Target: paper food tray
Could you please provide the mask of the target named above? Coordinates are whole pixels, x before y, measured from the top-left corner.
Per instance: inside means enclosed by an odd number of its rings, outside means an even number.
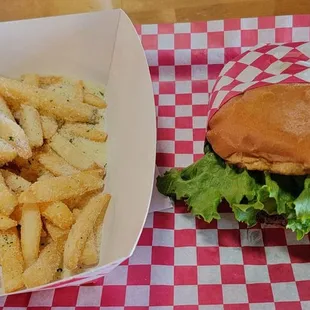
[[[147,63],[139,38],[130,20],[122,10],[110,10],[101,12],[0,23],[0,38],[2,45],[0,52],[0,75],[15,78],[24,73],[52,74],[81,79],[92,83],[104,85],[107,104],[107,126],[109,137],[107,147],[107,160],[108,164],[105,191],[111,193],[112,199],[104,220],[99,265],[75,276],[45,286],[19,292],[32,291],[52,287],[53,288],[80,284],[105,275],[132,254],[141,233],[149,208],[153,188],[156,147],[156,124],[155,109],[152,86]]]

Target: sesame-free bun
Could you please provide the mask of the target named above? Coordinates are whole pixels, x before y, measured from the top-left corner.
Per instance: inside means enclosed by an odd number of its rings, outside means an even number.
[[[286,175],[301,175],[310,173],[310,84],[275,84],[268,86],[264,86],[249,90],[242,94],[232,98],[218,110],[209,122],[206,137],[214,150],[218,155],[228,162],[252,170],[263,170]]]

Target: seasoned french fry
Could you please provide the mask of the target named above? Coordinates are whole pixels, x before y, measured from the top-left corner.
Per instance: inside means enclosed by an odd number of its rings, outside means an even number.
[[[98,250],[96,237],[93,229],[92,229],[88,237],[84,248],[82,252],[81,258],[79,263],[85,266],[89,266],[97,264],[99,260],[99,255]],[[74,216],[76,221],[79,215],[81,214],[82,210],[78,209],[73,209],[72,212]]]
[[[23,158],[27,159],[31,157],[32,153],[27,136],[23,130],[17,123],[13,121],[2,113],[0,113],[0,138],[4,139],[6,141],[13,146],[16,150],[19,156]]]
[[[96,239],[95,235],[93,230],[91,230],[82,253],[79,263],[85,266],[91,266],[99,263],[99,256]]]
[[[17,152],[15,148],[13,146],[3,139],[0,138],[0,164],[1,166],[5,164],[14,160],[15,157],[16,159],[17,153]]]
[[[27,288],[30,288],[46,284],[51,282],[55,279],[57,271],[61,264],[62,256],[62,251],[60,245],[56,242],[53,241],[44,248],[41,252],[39,257],[36,262],[26,269],[23,274],[23,279],[25,284]]]
[[[5,100],[0,95],[0,112],[1,112],[10,119],[15,122],[15,119]]]
[[[38,155],[38,159],[41,164],[54,175],[57,176],[71,175],[79,172],[79,170],[72,166],[66,161],[61,157],[54,152],[54,151],[51,150],[46,153],[41,153],[43,154]]]
[[[39,254],[40,240],[42,225],[39,206],[36,204],[26,204],[22,207],[21,230],[21,241],[22,251],[25,262],[26,269],[27,268],[32,265],[37,259]]]
[[[14,210],[18,203],[18,199],[17,198],[7,186],[3,177],[1,173],[0,174],[0,212],[1,214],[9,216]]]
[[[65,244],[64,253],[64,266],[70,270],[73,270],[77,268],[88,238],[99,215],[103,209],[108,207],[111,196],[108,194],[99,194],[92,198],[89,202],[83,209],[69,233],[68,238]]]
[[[72,213],[68,207],[62,202],[58,201],[59,202],[55,202],[40,204],[40,208],[41,214],[53,224],[58,227],[62,229],[69,229],[72,225],[74,221],[74,218]]]
[[[68,121],[89,122],[94,124],[97,120],[98,110],[92,106],[75,100],[71,100],[67,101],[64,97],[51,91],[35,87],[16,80],[0,77],[0,93],[9,104],[13,102],[15,106],[22,104],[28,104],[34,107],[42,114],[55,117],[58,119],[62,119]]]
[[[21,127],[22,127],[26,134],[28,138],[30,146],[33,147],[39,147],[43,145],[43,133],[40,116],[38,112],[34,107],[27,105],[21,105],[20,114],[20,118],[19,122]]]
[[[21,81],[29,85],[30,85],[34,86],[39,87],[39,76],[36,74],[25,74],[21,76]]]
[[[82,123],[67,123],[62,126],[60,133],[62,132],[66,132],[75,136],[79,136],[88,139],[99,142],[105,142],[107,138],[107,134],[99,128],[94,125],[90,124]]]
[[[62,82],[63,78],[62,76],[40,76],[39,79],[39,87],[44,88],[51,86],[49,85],[57,84]]]
[[[94,162],[99,166],[104,168],[107,162],[107,159],[105,155],[106,153],[106,146],[107,146],[105,142],[97,142],[86,139],[82,137],[75,137],[71,136],[70,140],[71,140],[73,145],[83,153],[88,158]],[[70,136],[66,136],[67,139]]]
[[[49,235],[50,235],[53,241],[66,240],[68,236],[70,230],[68,229],[64,230],[54,225],[48,221],[46,219],[45,224],[45,226]]]
[[[63,158],[70,164],[76,168],[82,170],[97,168],[95,162],[84,154],[79,148],[75,146],[67,139],[61,135],[57,133],[56,133],[53,137],[49,145],[57,154]]]
[[[2,269],[2,274],[4,285],[4,289],[5,293],[13,292],[23,288],[24,284],[23,277],[22,277],[24,269],[24,263],[19,240],[18,233],[16,227],[15,227],[5,231],[0,231],[0,254]]]
[[[41,122],[43,133],[44,140],[45,139],[49,139],[57,132],[58,126],[57,122],[56,121],[53,117],[45,116],[42,115],[41,118]]]
[[[16,227],[18,223],[14,220],[4,215],[0,215],[0,230],[7,230],[11,228]]]
[[[85,92],[84,95],[84,102],[90,105],[94,106],[98,108],[106,108],[107,106],[104,100],[93,94]]]
[[[85,171],[69,176],[62,176],[49,179],[41,181],[38,181],[33,184],[25,191],[19,196],[19,203],[31,203],[42,202],[59,201],[83,194],[87,192],[101,188],[103,188],[104,185],[102,177],[103,171],[101,170],[88,170],[90,171]]]
[[[31,184],[30,182],[18,175],[14,173],[7,170],[1,170],[1,172],[4,178],[7,185],[14,193],[19,194],[27,189]]]
[[[106,214],[107,208],[104,208],[101,212],[96,221],[94,227],[94,232],[96,240],[96,245],[99,250],[101,244],[102,230],[103,222]]]
[[[91,198],[98,194],[102,192],[102,188],[99,189],[87,192],[84,194],[77,196],[72,197],[68,199],[63,200],[63,202],[70,208],[68,209],[73,209],[75,208],[80,209],[84,207],[89,201]]]
[[[56,176],[54,175],[47,170],[46,171],[36,179],[38,180],[36,181],[41,181],[53,178]]]
[[[14,210],[10,216],[10,218],[17,222],[19,224],[20,224],[22,215],[22,206],[24,206],[20,204],[16,206]]]

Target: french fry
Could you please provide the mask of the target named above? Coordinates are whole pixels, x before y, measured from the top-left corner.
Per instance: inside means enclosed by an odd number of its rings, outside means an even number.
[[[54,151],[51,150],[46,153],[41,154],[37,157],[40,163],[49,171],[54,175],[57,176],[67,175],[71,175],[79,172],[79,170],[72,166],[66,161],[61,157],[54,152]]]
[[[75,89],[75,94],[74,99],[79,101],[83,102],[84,96],[84,85],[83,81],[80,80],[74,83]]]
[[[107,208],[104,208],[99,215],[95,223],[94,228],[94,232],[96,240],[96,245],[99,250],[101,244],[102,230],[103,222],[106,214]]]
[[[0,112],[1,112],[10,119],[15,122],[15,119],[13,115],[6,102],[3,98],[3,97],[0,96]]]
[[[67,101],[64,97],[51,91],[35,87],[16,80],[0,77],[0,93],[9,104],[14,104],[15,108],[21,104],[28,104],[34,107],[42,114],[55,117],[58,119],[62,119],[68,121],[86,122],[95,123],[97,120],[98,110],[94,107],[78,101],[76,100],[71,100]]]
[[[50,86],[50,85],[57,84],[62,82],[63,78],[62,76],[39,76],[39,87],[44,88],[46,88]]]
[[[17,152],[15,148],[13,146],[3,139],[0,138],[0,164],[1,166],[5,164],[14,160],[15,157],[16,159],[17,153]]]
[[[43,133],[40,116],[38,112],[34,107],[27,105],[21,105],[20,114],[20,118],[19,123],[21,127],[22,127],[28,138],[30,146],[33,148],[34,147],[39,147],[43,145]]]
[[[69,208],[70,209],[80,209],[84,207],[89,201],[92,197],[102,192],[102,188],[99,189],[87,192],[84,194],[77,196],[72,197],[68,199],[63,200],[63,201]]]
[[[82,252],[81,258],[79,263],[85,266],[89,266],[97,264],[99,260],[99,255],[97,246],[96,237],[93,229],[92,229],[88,237],[84,248]],[[79,215],[81,214],[82,210],[78,209],[73,209],[72,212],[74,216],[76,221]]]
[[[106,108],[107,106],[104,100],[93,94],[85,92],[84,95],[84,102],[90,105],[94,106],[98,108]]]
[[[45,220],[45,226],[48,233],[51,237],[53,241],[66,240],[68,236],[70,230],[68,229],[64,230],[56,226],[49,222],[50,221]]]
[[[6,215],[9,216],[14,210],[18,203],[18,199],[17,198],[7,186],[3,177],[1,173],[0,174],[0,214]]]
[[[90,124],[82,123],[67,123],[62,126],[60,133],[62,132],[66,132],[75,136],[79,136],[94,141],[101,142],[105,142],[107,138],[107,134],[103,131],[94,125]]]
[[[83,209],[69,233],[68,238],[65,244],[64,253],[64,266],[70,270],[73,270],[77,268],[88,238],[99,215],[103,209],[108,207],[111,196],[108,194],[99,194],[92,198],[89,202]]]
[[[5,231],[0,231],[0,254],[2,269],[2,274],[4,285],[4,289],[5,293],[13,292],[23,288],[24,284],[23,277],[22,277],[24,269],[24,263],[19,239],[18,234],[16,227],[15,227]]]
[[[22,82],[27,84],[30,85],[34,86],[39,87],[39,76],[36,74],[25,74],[21,76],[21,80]]]
[[[50,139],[56,133],[58,129],[58,125],[56,121],[53,117],[45,116],[41,115],[41,126],[42,124],[43,135],[44,139]]]
[[[32,265],[37,259],[39,254],[40,240],[42,227],[42,223],[41,219],[39,206],[36,204],[26,204],[22,207],[21,230],[21,241],[22,251],[25,262],[26,269],[27,268]]]
[[[23,130],[17,123],[13,121],[2,113],[0,113],[0,138],[4,139],[6,141],[13,146],[16,150],[19,156],[23,158],[27,159],[31,157],[32,153],[27,136]]]
[[[19,196],[19,203],[39,203],[44,202],[59,201],[83,194],[87,192],[101,188],[103,188],[104,184],[102,179],[103,171],[98,169],[99,170],[92,170],[80,172],[76,174],[69,176],[61,176],[33,183],[30,187]]]
[[[14,210],[10,216],[10,218],[17,222],[19,224],[20,224],[22,215],[22,206],[24,206],[20,204],[16,206]]]
[[[8,170],[0,170],[5,180],[6,185],[10,188],[10,190],[17,194],[19,194],[27,189],[31,184],[30,182],[18,175]]]
[[[4,215],[0,215],[0,230],[7,230],[11,228],[16,227],[18,223],[14,220]]]
[[[61,135],[57,133],[53,136],[53,137],[49,145],[56,153],[64,159],[70,164],[74,167],[81,170],[91,169],[96,168],[96,166],[95,162],[85,155],[79,148],[75,146],[67,139]]]
[[[104,168],[107,162],[107,159],[105,155],[106,153],[106,148],[107,144],[104,142],[97,142],[86,139],[82,137],[75,137],[71,136],[70,140],[71,140],[73,145],[83,153],[88,158],[94,162],[99,166],[103,168]],[[67,139],[70,136],[66,136]]]
[[[82,265],[86,266],[90,266],[98,264],[99,260],[99,256],[96,239],[95,235],[93,230],[91,230],[82,253],[79,263]]]
[[[49,172],[47,169],[44,173],[37,178],[37,181],[41,181],[53,178],[56,176],[54,175],[50,172]]]
[[[53,224],[58,227],[65,230],[65,229],[69,229],[72,225],[74,221],[74,217],[72,213],[68,207],[63,203],[63,202],[59,201],[57,202],[45,203],[40,205],[40,209],[42,216],[48,220]]]
[[[41,252],[39,257],[36,262],[26,269],[23,274],[23,279],[25,284],[27,288],[30,288],[43,285],[51,282],[56,279],[57,270],[61,265],[62,255],[62,251],[60,245],[56,242],[53,241],[44,248]]]

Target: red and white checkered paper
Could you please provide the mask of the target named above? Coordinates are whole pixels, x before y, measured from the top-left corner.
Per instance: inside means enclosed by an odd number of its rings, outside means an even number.
[[[216,81],[210,97],[208,113],[210,119],[214,113],[232,98],[246,91],[251,89],[274,84],[303,83],[310,83],[310,42],[290,42],[288,43],[275,43],[263,44],[243,53],[227,63],[225,65]]]
[[[0,309],[85,310],[182,310],[289,310],[310,309],[310,244],[308,236],[298,243],[293,233],[280,229],[263,229],[259,227],[248,229],[235,221],[227,206],[223,206],[222,219],[208,224],[191,216],[183,204],[178,203],[174,209],[149,214],[140,240],[133,256],[105,277],[86,285],[77,286],[0,298]],[[193,23],[137,26],[148,60],[153,81],[158,120],[157,163],[161,171],[174,167],[185,167],[202,156],[208,110],[209,95],[224,64],[257,44],[310,41],[310,15],[239,19]]]

